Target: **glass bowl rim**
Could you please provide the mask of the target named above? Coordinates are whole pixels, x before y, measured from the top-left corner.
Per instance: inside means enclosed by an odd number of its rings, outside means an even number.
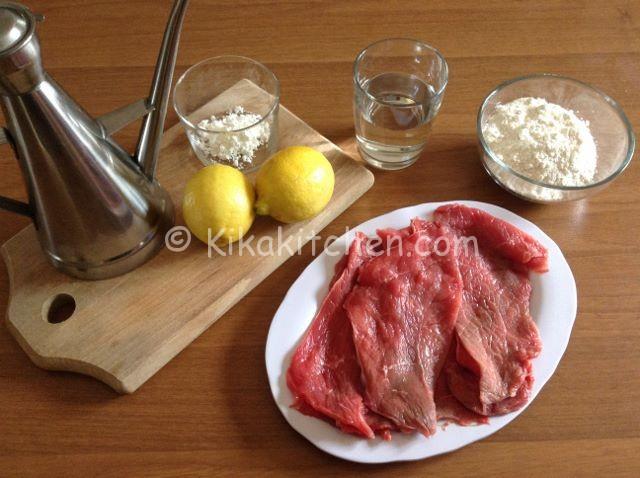
[[[561,191],[581,191],[602,186],[612,181],[626,169],[634,155],[636,142],[631,123],[618,102],[601,90],[580,80],[561,75],[550,73],[539,73],[521,76],[502,82],[489,93],[482,102],[477,115],[476,124],[476,129],[479,141],[485,154],[494,162],[503,169],[517,177],[531,184],[549,189]],[[488,102],[503,89],[516,83],[532,79],[555,79],[573,83],[584,89],[590,90],[612,107],[626,128],[628,141],[626,157],[614,171],[602,180],[585,185],[575,186],[554,185],[533,179],[516,171],[495,156],[493,152],[485,140],[482,130],[482,121]]]
[[[247,130],[258,125],[271,115],[278,106],[280,101],[280,84],[278,79],[274,73],[263,64],[258,61],[248,57],[237,55],[219,55],[201,60],[190,67],[179,77],[173,89],[173,107],[181,122],[193,129],[199,131],[212,134],[235,133]],[[190,73],[191,73],[197,68],[207,63],[222,59],[234,60],[239,62],[250,63],[257,66],[266,73],[273,79],[275,86],[275,91],[272,104],[266,114],[260,116],[259,120],[247,126],[241,128],[230,130],[213,130],[202,128],[193,124],[181,110],[177,103],[176,94],[177,90]]]
[[[433,97],[438,97],[443,94],[449,81],[449,67],[445,58],[438,49],[422,41],[406,37],[392,37],[378,40],[369,44],[358,53],[353,63],[353,81],[355,86],[371,100],[377,103],[385,104],[387,103],[376,98],[363,88],[358,79],[358,67],[366,51],[372,47],[384,43],[397,41],[408,42],[419,45],[424,48],[434,53],[443,64],[444,81],[440,88],[434,93]],[[393,108],[412,108],[416,105],[395,105],[394,103]]]

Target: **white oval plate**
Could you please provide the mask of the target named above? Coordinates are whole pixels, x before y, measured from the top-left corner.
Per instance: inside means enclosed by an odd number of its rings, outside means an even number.
[[[421,459],[452,451],[488,436],[505,426],[519,415],[526,407],[506,415],[490,418],[489,424],[464,427],[450,423],[444,430],[440,427],[434,436],[427,438],[417,433],[406,435],[394,432],[391,442],[378,439],[368,440],[346,434],[321,420],[304,415],[290,407],[293,398],[286,384],[285,376],[294,350],[307,329],[328,289],[335,265],[350,243],[357,231],[373,236],[377,229],[389,227],[399,228],[407,226],[412,217],[431,218],[435,209],[445,203],[426,203],[397,210],[374,218],[349,231],[334,242],[305,269],[289,290],[273,319],[266,344],[266,366],[272,394],[281,412],[292,427],[320,449],[330,454],[347,460],[364,463],[379,463]],[[549,272],[542,274],[532,273],[531,313],[538,327],[543,346],[541,354],[533,362],[534,383],[529,404],[533,400],[553,374],[567,346],[577,310],[576,286],[571,270],[558,246],[535,225],[511,212],[497,206],[473,201],[453,201],[483,210],[518,227],[540,241],[549,251]]]

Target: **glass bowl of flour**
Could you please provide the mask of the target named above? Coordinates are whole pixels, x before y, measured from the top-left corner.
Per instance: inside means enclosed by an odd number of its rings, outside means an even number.
[[[599,191],[613,181],[628,165],[634,153],[635,137],[628,119],[616,101],[602,92],[577,80],[550,74],[541,74],[513,79],[501,84],[485,98],[478,113],[477,128],[481,158],[487,172],[499,185],[517,196],[534,202],[549,203],[580,199]]]
[[[279,81],[269,69],[255,60],[238,56],[220,56],[204,60],[189,68],[177,81],[174,91],[174,106],[197,158],[205,165],[216,163],[226,164],[244,171],[250,171],[256,168],[277,150],[279,97]]]

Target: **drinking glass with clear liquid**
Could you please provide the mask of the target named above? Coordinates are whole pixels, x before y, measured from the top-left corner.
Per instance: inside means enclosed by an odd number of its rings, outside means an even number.
[[[385,39],[372,44],[363,50],[357,57],[354,64],[354,116],[356,137],[361,155],[366,162],[375,167],[387,170],[402,169],[414,163],[421,154],[425,146],[432,122],[440,108],[448,79],[448,66],[443,56],[434,48],[418,41],[407,39]]]

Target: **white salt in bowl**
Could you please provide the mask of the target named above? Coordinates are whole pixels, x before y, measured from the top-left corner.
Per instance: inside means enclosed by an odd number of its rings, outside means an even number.
[[[183,126],[196,157],[205,165],[216,163],[225,164],[247,172],[254,170],[278,149],[278,119],[280,88],[278,79],[267,67],[252,59],[239,56],[219,56],[204,60],[190,67],[176,82],[173,98],[174,108]]]
[[[621,174],[631,161],[635,148],[635,138],[630,122],[617,102],[596,88],[574,79],[551,74],[538,74],[513,79],[499,85],[484,100],[477,115],[477,130],[481,159],[488,174],[502,187],[513,194],[526,200],[541,203],[553,203],[580,199],[600,191]],[[493,114],[497,105],[506,103],[522,97],[534,97],[543,99],[573,111],[581,119],[587,121],[596,144],[598,158],[595,177],[591,183],[581,186],[563,186],[544,183],[517,172],[495,155],[485,138],[483,131],[486,122]]]

